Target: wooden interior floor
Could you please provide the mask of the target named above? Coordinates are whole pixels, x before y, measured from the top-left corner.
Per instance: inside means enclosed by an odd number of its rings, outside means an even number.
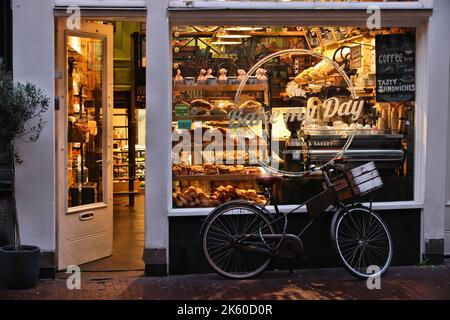
[[[144,270],[144,263],[142,259],[144,245],[145,227],[144,225],[145,195],[137,195],[135,199],[135,207],[128,207],[128,196],[114,196],[114,225],[113,248],[113,255],[109,257],[85,264],[80,266],[82,271],[90,272],[115,271],[133,271]]]

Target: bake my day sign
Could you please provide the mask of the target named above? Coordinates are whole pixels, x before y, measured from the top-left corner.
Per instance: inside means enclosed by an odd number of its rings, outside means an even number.
[[[376,98],[377,102],[406,102],[415,100],[415,35],[412,33],[400,34],[378,35],[376,37]]]

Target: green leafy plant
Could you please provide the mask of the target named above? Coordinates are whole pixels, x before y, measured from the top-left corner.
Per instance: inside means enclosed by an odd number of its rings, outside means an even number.
[[[44,95],[41,89],[30,83],[23,84],[14,82],[10,73],[7,72],[2,58],[0,58],[0,151],[5,152],[10,156],[12,183],[13,209],[14,213],[16,234],[16,249],[21,251],[20,230],[17,215],[15,196],[14,180],[15,164],[23,161],[20,157],[15,148],[15,143],[18,139],[28,142],[34,142],[38,140],[41,134],[45,124],[43,114],[48,110],[50,103],[50,98]]]

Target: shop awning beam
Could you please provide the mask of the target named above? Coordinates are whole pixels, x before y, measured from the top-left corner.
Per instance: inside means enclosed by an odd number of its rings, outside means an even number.
[[[420,1],[411,1],[407,2],[403,1],[384,2],[380,1],[366,2],[320,2],[280,1],[219,1],[179,0],[172,1],[169,1],[169,9],[173,9],[216,10],[230,10],[237,9],[260,10],[340,10],[344,9],[359,10],[366,10],[369,5],[376,5],[383,9],[397,10],[412,9],[432,9],[432,4],[430,0]]]
[[[252,26],[314,26],[321,25],[344,26],[356,26],[365,27],[369,16],[365,9],[361,10],[350,9],[334,10],[258,10],[257,15],[255,10],[244,9],[238,10],[208,10],[207,13],[203,10],[182,9],[175,9],[171,8],[169,12],[170,21],[174,25],[201,25],[205,26],[222,25],[226,22],[229,25]],[[422,9],[406,10],[390,9],[381,11],[381,27],[416,27],[425,23],[432,13],[432,9]]]

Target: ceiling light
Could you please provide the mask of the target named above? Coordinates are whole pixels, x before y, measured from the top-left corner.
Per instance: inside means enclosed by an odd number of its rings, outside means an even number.
[[[235,26],[231,27],[225,27],[225,30],[228,31],[253,31],[262,30],[263,28],[264,27],[260,27],[242,26]]]

